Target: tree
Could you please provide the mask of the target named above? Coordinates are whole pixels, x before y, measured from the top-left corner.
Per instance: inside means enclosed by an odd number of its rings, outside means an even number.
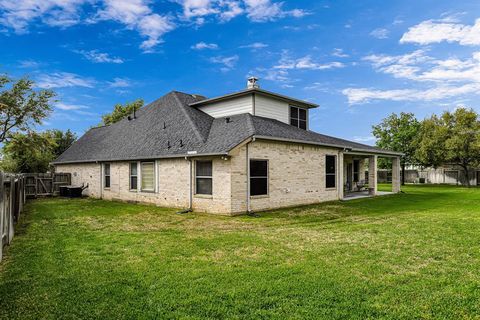
[[[1,169],[8,172],[31,172],[40,173],[47,172],[50,167],[50,163],[62,153],[76,140],[76,136],[69,129],[65,132],[58,130],[50,130],[41,133],[33,132],[23,133],[17,132],[12,134],[10,139],[5,142],[3,149],[3,160],[1,164]]]
[[[415,117],[413,113],[405,113],[403,112],[398,115],[394,113],[382,120],[380,124],[373,126],[373,134],[377,139],[376,145],[381,148],[404,153],[404,154],[401,158],[402,180],[402,184],[405,184],[405,165],[412,165],[416,163],[415,154],[415,147],[414,143],[420,127],[420,123]]]
[[[54,92],[50,90],[33,91],[34,82],[26,78],[23,78],[15,82],[14,80],[4,75],[0,75],[0,88],[10,87],[0,92],[0,144],[8,139],[10,134],[16,130],[25,131],[29,130],[34,124],[40,124],[43,119],[48,116],[52,109],[51,104],[52,100],[55,96]]]
[[[25,134],[16,132],[12,134],[10,139],[6,141],[3,150],[4,157],[2,163],[2,170],[9,172],[25,173],[28,172],[42,173],[48,171],[50,162],[54,159],[53,149],[56,147],[55,141],[49,133],[45,132],[43,133],[29,132]]]
[[[138,99],[132,102],[123,104],[115,104],[114,109],[111,113],[106,114],[102,116],[102,125],[110,125],[119,121],[131,114],[142,107],[144,103],[143,99]]]
[[[55,142],[56,145],[53,150],[53,155],[54,153],[55,158],[59,156],[73,144],[77,139],[77,137],[75,133],[73,133],[69,128],[66,132],[56,129],[52,130],[47,132],[49,132]]]
[[[479,116],[474,110],[465,108],[459,108],[452,112],[444,112],[440,118],[434,115],[429,119],[423,121],[418,140],[418,146],[417,157],[422,163],[436,167],[441,164],[454,164],[460,166],[463,170],[467,185],[470,186],[470,182],[468,173],[470,168],[480,164],[480,123]]]

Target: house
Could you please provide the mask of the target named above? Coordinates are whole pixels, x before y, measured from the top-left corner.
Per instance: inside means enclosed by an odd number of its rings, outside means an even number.
[[[317,133],[310,130],[309,114],[316,104],[260,89],[256,78],[249,78],[247,89],[237,92],[209,99],[202,96],[173,91],[137,111],[136,113],[112,125],[90,129],[54,162],[56,172],[72,173],[72,184],[88,184],[87,195],[98,198],[153,203],[160,206],[175,207],[222,214],[235,214],[342,199],[362,184],[361,168],[368,162],[369,172],[369,194],[377,194],[376,173],[378,157],[393,158],[393,192],[400,192],[400,178],[399,153],[386,150]]]
[[[446,164],[435,168],[431,167],[411,166],[407,167],[405,181],[408,183],[420,183],[418,182],[433,184],[441,184],[462,185],[464,186],[468,185],[464,170],[461,166],[454,164]],[[480,168],[473,167],[468,169],[469,184],[472,186],[480,186]]]

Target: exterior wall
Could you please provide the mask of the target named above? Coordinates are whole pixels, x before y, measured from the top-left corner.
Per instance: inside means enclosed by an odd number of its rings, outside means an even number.
[[[290,123],[289,118],[289,104],[281,100],[271,98],[263,96],[259,94],[255,94],[255,107],[254,114],[263,117],[272,118],[288,124]],[[308,109],[307,111],[307,123],[308,121]]]
[[[339,199],[339,189],[340,181],[339,166],[337,166],[337,188],[325,189],[325,155],[336,155],[338,164],[339,150],[297,144],[257,140],[236,150],[236,156],[232,157],[232,212],[236,213],[247,211],[247,181],[246,170],[247,166],[246,155],[247,147],[249,159],[267,159],[269,163],[269,196],[260,196],[250,197],[250,207],[252,211],[266,210],[284,207],[308,204]]]
[[[177,159],[167,159],[157,160],[155,165],[156,175],[156,192],[150,192],[135,190],[130,190],[130,162],[110,162],[110,188],[102,188],[103,180],[101,164],[88,164],[56,165],[56,172],[70,172],[72,176],[72,184],[79,185],[83,183],[89,183],[89,188],[84,191],[84,195],[111,200],[117,200],[148,203],[166,207],[189,208],[190,188],[190,162],[182,158]],[[231,210],[230,199],[230,160],[223,160],[219,158],[212,158],[213,174],[213,196],[193,195],[192,200],[192,207],[196,211],[225,214],[229,214]],[[192,171],[192,186],[194,189],[195,177]],[[141,178],[139,174],[138,181],[139,188],[141,184]]]
[[[198,109],[206,113],[215,118],[219,118],[239,114],[249,113],[253,114],[253,104],[251,95],[247,95],[242,97],[234,98],[228,100],[212,103],[204,106],[200,106]]]
[[[88,184],[88,188],[83,191],[83,194],[89,196],[96,198],[101,198],[101,165],[97,163],[82,163],[80,164],[72,164],[56,165],[55,168],[56,172],[60,172],[71,173],[72,185],[77,185]]]

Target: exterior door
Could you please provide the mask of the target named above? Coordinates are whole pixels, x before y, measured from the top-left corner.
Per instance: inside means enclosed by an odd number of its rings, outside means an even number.
[[[347,166],[347,180],[346,178],[347,184],[347,190],[350,191],[351,191],[353,187],[352,184],[353,166],[353,164],[352,163],[348,163]]]
[[[453,184],[457,185],[458,184],[459,176],[459,172],[455,170],[446,170],[444,173],[444,183],[449,184]]]

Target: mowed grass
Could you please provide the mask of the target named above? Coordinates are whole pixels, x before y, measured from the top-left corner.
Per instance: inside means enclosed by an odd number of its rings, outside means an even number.
[[[257,217],[224,217],[195,213],[179,215],[172,209],[88,199],[43,199],[29,202],[13,243],[7,250],[5,259],[0,265],[0,319],[149,319],[153,318],[214,319],[255,319],[278,318],[292,319],[323,318],[327,319],[406,318],[445,319],[480,318],[480,189],[443,186],[406,186],[403,194],[343,202],[334,202],[262,213]]]

